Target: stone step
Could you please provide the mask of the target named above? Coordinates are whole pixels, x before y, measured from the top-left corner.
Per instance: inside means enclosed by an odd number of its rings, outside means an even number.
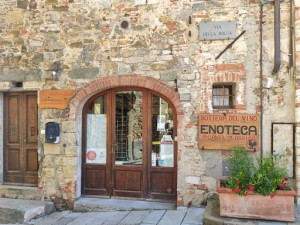
[[[55,210],[54,203],[52,202],[39,201],[29,200],[14,199],[4,198],[0,198],[0,224],[11,223],[9,224],[18,223],[25,223],[30,221],[31,219],[50,214],[51,213]]]
[[[42,198],[42,189],[40,189],[36,187],[16,186],[6,185],[0,185],[0,198],[13,198],[17,199],[36,200],[41,200]]]
[[[167,210],[176,209],[176,203],[174,202],[168,202],[146,201],[136,200],[112,199],[90,198],[79,198],[79,199],[75,201],[73,210],[77,212],[89,212],[112,211],[130,211],[137,210],[135,211],[144,210]]]

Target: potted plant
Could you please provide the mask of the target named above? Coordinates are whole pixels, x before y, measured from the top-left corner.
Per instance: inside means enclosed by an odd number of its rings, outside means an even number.
[[[228,159],[230,163],[229,174],[231,175],[224,180],[217,180],[217,190],[219,194],[220,206],[220,216],[243,218],[288,221],[295,221],[294,210],[295,205],[294,200],[297,193],[293,190],[292,190],[288,182],[287,171],[283,166],[280,166],[279,159],[283,156],[277,155],[269,155],[255,161],[249,155],[245,148],[241,147],[235,147],[234,152]]]

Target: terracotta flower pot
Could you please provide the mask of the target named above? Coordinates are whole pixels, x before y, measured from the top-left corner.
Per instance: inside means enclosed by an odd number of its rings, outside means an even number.
[[[222,188],[220,185],[220,180],[217,180],[217,192],[219,193],[220,209],[220,216],[242,218],[256,219],[273,220],[284,221],[288,221],[295,222],[295,206],[294,199],[297,194],[295,190],[278,190],[274,198],[270,198],[269,196],[265,196],[249,191],[247,196],[240,196],[228,188]]]

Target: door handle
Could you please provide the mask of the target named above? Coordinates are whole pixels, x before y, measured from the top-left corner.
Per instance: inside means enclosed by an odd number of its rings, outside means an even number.
[[[10,127],[10,136],[14,136],[15,134],[15,127],[16,126],[12,125]]]
[[[114,152],[118,150],[118,144],[117,143],[113,143],[112,146],[112,153],[116,153]]]

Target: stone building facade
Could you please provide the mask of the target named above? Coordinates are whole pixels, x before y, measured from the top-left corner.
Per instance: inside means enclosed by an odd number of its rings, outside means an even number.
[[[256,114],[261,119],[259,149],[251,154],[255,156],[270,153],[274,144],[282,147],[281,151],[292,159],[290,174],[298,191],[298,204],[300,200],[300,134],[298,122],[300,121],[300,72],[299,68],[300,52],[300,2],[293,0],[280,1],[280,39],[279,50],[280,68],[276,70],[275,41],[275,1],[243,0],[196,1],[192,0],[61,0],[23,0],[13,1],[1,0],[0,5],[0,98],[1,129],[0,133],[0,163],[8,159],[4,155],[6,144],[5,93],[35,91],[37,95],[38,123],[37,148],[38,171],[37,186],[41,193],[38,198],[50,199],[56,202],[58,207],[65,205],[72,207],[75,199],[82,195],[82,150],[84,146],[85,124],[83,113],[87,103],[93,96],[111,89],[122,87],[134,87],[152,91],[165,99],[172,107],[177,119],[175,164],[176,170],[176,199],[178,207],[201,203],[210,192],[214,192],[216,180],[224,175],[224,159],[231,151],[219,149],[209,150],[199,148],[199,114]],[[41,94],[43,90],[73,90],[74,94],[65,108],[42,106]],[[213,108],[213,90],[216,85],[229,85],[233,90],[232,108]],[[203,31],[205,23],[230,21],[236,28],[234,37],[225,39],[213,39],[215,30]],[[56,144],[45,142],[45,126],[47,122],[57,122],[60,127],[60,141]],[[61,66],[56,74],[52,74],[53,62],[59,62]],[[0,168],[0,183],[5,183],[5,168]],[[200,34],[208,37],[201,39]],[[281,136],[288,133],[288,138]]]

